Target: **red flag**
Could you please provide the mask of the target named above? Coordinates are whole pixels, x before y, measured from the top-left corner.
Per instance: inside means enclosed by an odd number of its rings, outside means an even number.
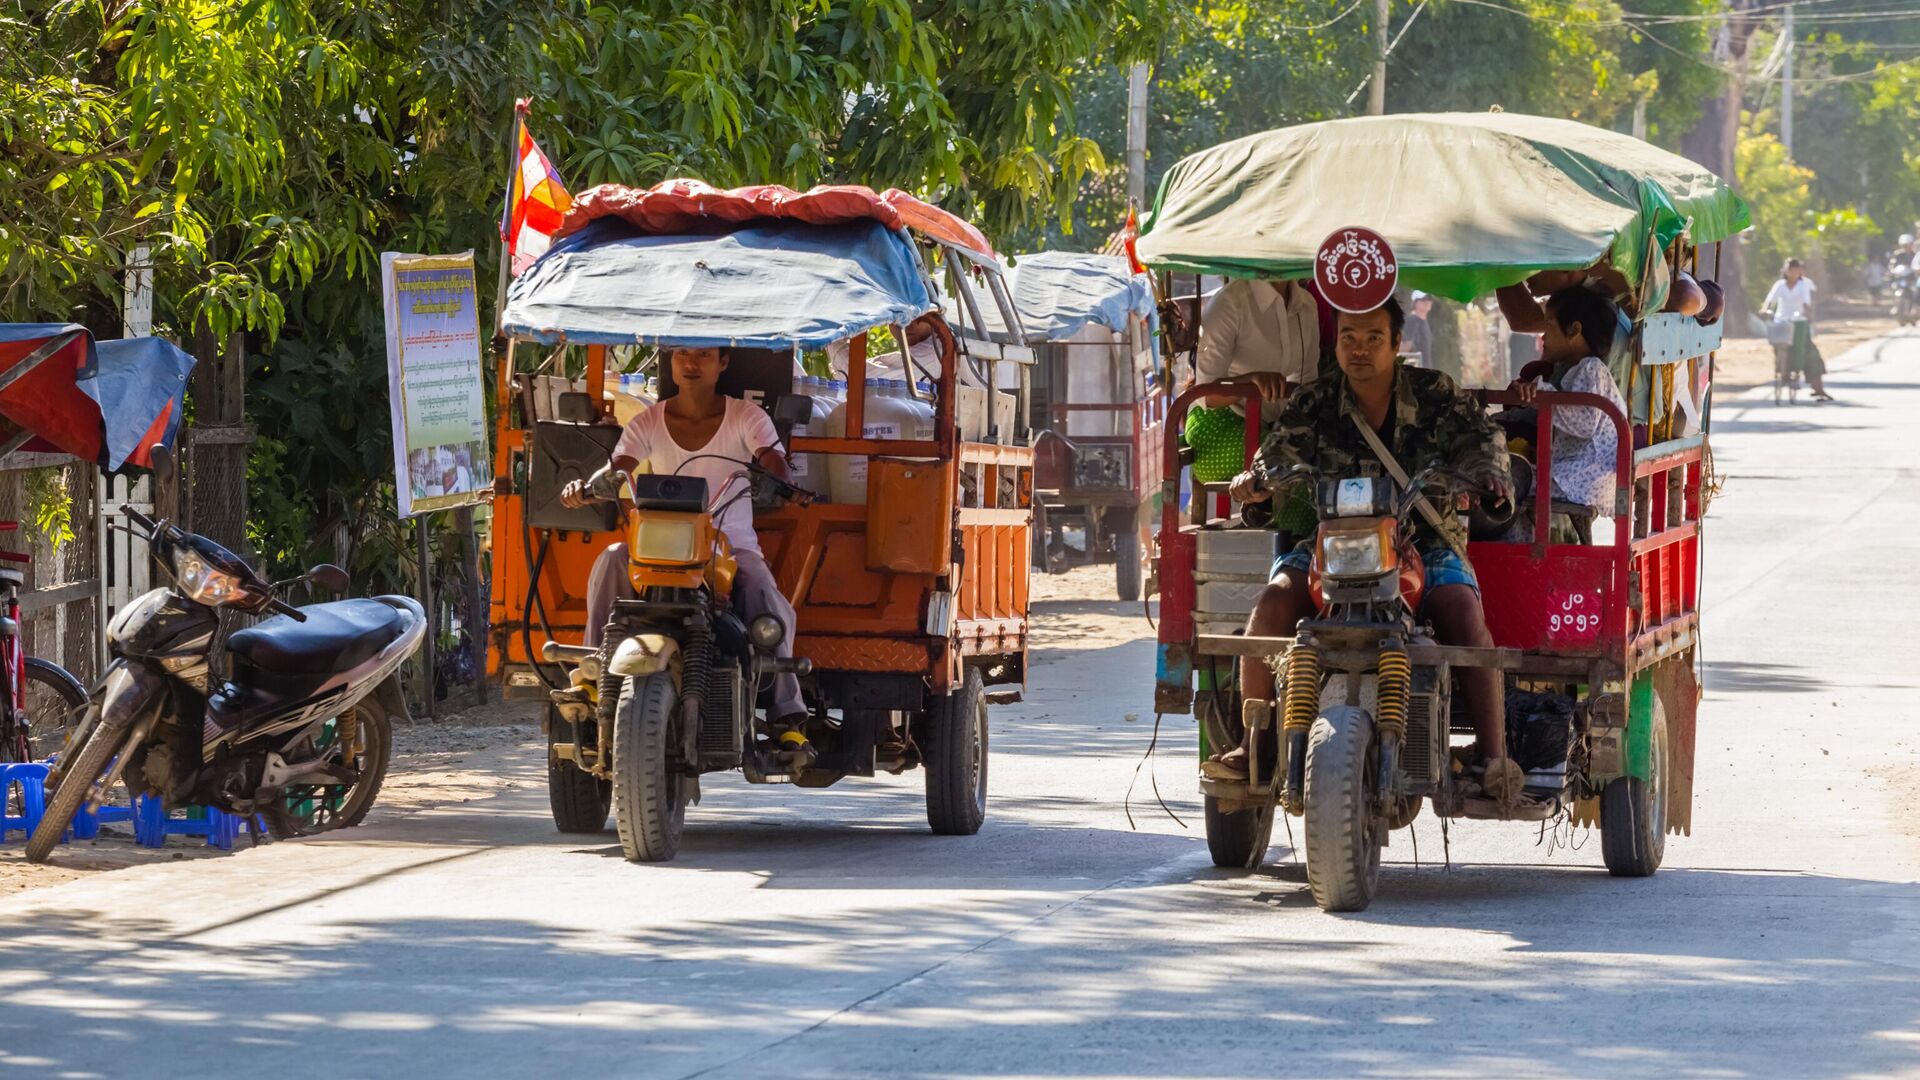
[[[1123,246],[1132,272],[1138,274],[1146,273],[1147,269],[1138,257],[1136,248],[1139,235],[1137,212],[1131,205],[1123,232]]]

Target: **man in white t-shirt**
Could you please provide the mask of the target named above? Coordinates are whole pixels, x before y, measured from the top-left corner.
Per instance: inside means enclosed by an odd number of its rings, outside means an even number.
[[[1259,388],[1263,401],[1263,418],[1272,422],[1283,408],[1285,395],[1293,388],[1316,377],[1321,359],[1319,303],[1303,284],[1287,281],[1235,280],[1224,286],[1204,308],[1195,362],[1196,382],[1252,382]],[[1206,402],[1211,408],[1239,401],[1224,397]]]
[[[573,508],[618,497],[619,488],[644,461],[655,474],[699,477],[707,481],[709,507],[719,508],[715,524],[726,535],[738,564],[731,601],[745,621],[764,613],[779,617],[788,630],[776,653],[790,658],[796,614],[780,591],[760,549],[753,522],[746,467],[748,461],[786,481],[789,470],[771,419],[758,406],[717,393],[716,381],[729,362],[725,350],[710,348],[673,350],[670,360],[677,393],[633,416],[621,434],[609,464],[587,480],[570,483],[562,492],[562,504]],[[595,562],[588,588],[584,645],[599,646],[616,599],[634,597],[628,571],[627,543],[612,544]],[[772,728],[796,729],[807,712],[795,675],[775,675]]]

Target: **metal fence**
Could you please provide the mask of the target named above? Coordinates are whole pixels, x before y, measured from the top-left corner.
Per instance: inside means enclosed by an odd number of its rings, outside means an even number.
[[[23,639],[27,653],[59,664],[84,682],[91,682],[100,671],[102,559],[99,474],[92,465],[66,455],[17,453],[0,458],[0,520],[18,522],[18,530],[0,534],[0,550],[26,555],[28,562],[7,561],[25,574],[25,585],[20,596]],[[34,521],[34,510],[50,481],[65,488],[72,538],[57,545]]]

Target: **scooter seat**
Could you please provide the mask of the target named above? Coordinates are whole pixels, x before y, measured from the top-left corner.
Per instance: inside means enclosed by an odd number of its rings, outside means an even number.
[[[394,607],[374,599],[351,599],[302,607],[305,623],[282,614],[230,635],[226,647],[234,657],[260,670],[282,674],[321,675],[346,671],[372,657],[401,636],[407,625],[407,615]]]

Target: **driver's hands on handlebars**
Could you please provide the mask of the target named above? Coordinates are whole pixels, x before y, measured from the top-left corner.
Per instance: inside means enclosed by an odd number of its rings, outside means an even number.
[[[609,462],[585,481],[575,480],[564,486],[560,496],[562,505],[569,509],[577,509],[596,502],[612,501],[618,498],[621,484],[626,479],[624,471]]]
[[[1247,470],[1235,476],[1231,482],[1228,491],[1229,497],[1235,502],[1244,504],[1265,502],[1271,498],[1271,492],[1267,489],[1265,477],[1256,470]]]

